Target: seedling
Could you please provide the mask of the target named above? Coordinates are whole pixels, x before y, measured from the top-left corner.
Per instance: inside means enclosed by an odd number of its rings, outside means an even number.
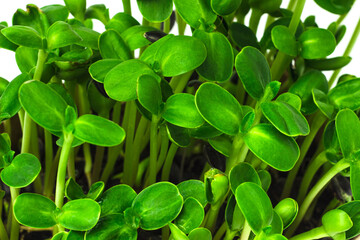
[[[52,233],[52,240],[78,239],[95,240],[128,239],[145,239],[144,231],[152,238],[175,240],[248,239],[300,240],[330,237],[336,240],[352,239],[360,234],[360,142],[360,121],[357,113],[360,108],[360,79],[350,75],[338,76],[342,67],[351,64],[350,52],[360,32],[359,21],[343,56],[327,58],[343,41],[346,28],[341,22],[352,8],[354,0],[348,0],[336,3],[326,0],[315,0],[320,7],[339,16],[338,20],[326,26],[318,26],[313,16],[300,20],[306,0],[291,0],[287,9],[281,8],[280,0],[157,0],[137,0],[137,5],[143,17],[141,25],[131,14],[133,6],[129,0],[122,0],[124,11],[111,16],[103,3],[88,7],[85,0],[64,0],[65,5],[50,5],[39,8],[31,4],[15,13],[11,24],[0,22],[0,47],[15,52],[15,58],[21,74],[11,81],[0,78],[0,119],[2,132],[0,136],[0,175],[4,189],[0,193],[0,211],[4,217],[0,222],[0,239],[15,240],[26,238],[23,227],[30,233],[35,227]],[[349,180],[336,185],[341,196],[324,202],[318,197],[331,191],[331,180],[340,175]],[[261,17],[268,17],[266,27],[261,39],[256,38]],[[106,29],[101,33],[93,30],[93,19],[100,21]],[[305,230],[302,223],[310,219],[319,227]],[[329,80],[322,71],[334,71]],[[245,24],[245,18],[251,10],[250,22]],[[184,35],[187,24],[191,30],[191,34]],[[174,20],[179,31],[174,35]]]

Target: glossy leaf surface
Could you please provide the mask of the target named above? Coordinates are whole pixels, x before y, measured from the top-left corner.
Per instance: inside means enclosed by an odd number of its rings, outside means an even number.
[[[100,33],[86,27],[81,26],[77,25],[72,25],[72,29],[82,38],[82,41],[76,43],[77,45],[90,48],[95,50],[99,50],[98,41],[100,34]]]
[[[189,129],[177,126],[167,122],[166,125],[166,127],[169,139],[170,140],[178,146],[181,147],[185,147],[189,146],[191,142],[190,133]]]
[[[292,106],[284,102],[272,101],[274,102],[267,102],[261,104],[261,108],[264,115],[280,132],[288,136],[306,135],[310,133],[310,128],[306,119],[299,111]]]
[[[82,39],[74,30],[73,31],[70,25],[62,21],[59,21],[55,23],[48,29],[46,40],[47,38],[47,44],[48,49],[54,49],[63,47],[71,45],[79,42],[83,40]]]
[[[94,227],[98,221],[100,216],[100,207],[98,203],[93,200],[89,199],[79,199],[70,201],[63,206],[60,213],[57,217],[57,219],[62,226],[71,230],[81,231],[85,231],[90,229]]]
[[[106,216],[106,215],[123,213],[128,207],[131,207],[132,203],[136,196],[136,192],[129,186],[124,184],[120,184],[113,187],[104,192],[100,199],[101,212],[101,216]]]
[[[157,116],[160,112],[162,107],[162,97],[160,85],[157,79],[155,78],[151,75],[142,75],[138,78],[137,89],[138,101],[143,107],[151,113]]]
[[[360,78],[355,78],[357,79],[354,79],[339,83],[339,84],[329,91],[328,97],[331,103],[337,107],[338,109],[349,108],[353,110],[356,110],[360,108],[360,103],[359,99],[360,93]]]
[[[139,60],[133,59],[134,60],[129,60],[121,63],[115,67],[107,74],[105,78],[104,85],[106,91],[111,98],[120,101],[124,101],[135,100],[137,97],[136,89],[137,87],[137,80],[141,75],[148,74],[154,77],[160,81],[159,76],[155,74],[151,68],[143,62]]]
[[[206,197],[205,195],[204,184],[202,181],[198,180],[189,180],[181,182],[177,186],[178,188],[180,193],[185,201],[189,198],[191,197],[196,199],[197,200],[201,203],[203,207],[205,207],[207,203]]]
[[[200,126],[204,123],[204,119],[202,117],[199,113],[195,105],[195,99],[193,95],[185,93],[179,93],[175,94],[168,98],[165,104],[163,114],[162,112],[162,117],[167,121],[174,125],[187,128],[195,128]]]
[[[235,11],[240,5],[242,1],[243,0],[211,0],[211,6],[214,12],[222,16],[228,15]]]
[[[299,148],[295,141],[290,137],[284,135],[279,132],[276,128],[271,125],[267,124],[260,124],[255,126],[244,136],[244,140],[246,144],[253,153],[260,159],[279,171],[288,171],[292,169],[296,162],[298,158],[300,153]]]
[[[264,56],[260,51],[255,48],[251,47],[246,47],[236,56],[235,65],[236,69],[239,76],[242,82],[247,93],[252,97],[258,101],[263,95],[266,87],[271,81],[271,76],[269,66]]]
[[[233,22],[229,28],[229,32],[230,36],[233,41],[238,47],[243,48],[247,46],[251,46],[255,48],[260,49],[260,47],[257,39],[256,36],[252,30],[248,27],[243,24],[237,22]]]
[[[9,40],[5,37],[1,31],[0,32],[0,48],[6,49],[11,51],[15,51],[17,49],[18,45],[13,43],[13,42]],[[4,23],[5,22],[1,22],[0,25],[0,30],[7,27],[7,25],[3,25]]]
[[[272,181],[270,173],[266,170],[262,170],[258,171],[258,173],[261,183],[262,188],[266,191],[268,190],[271,184],[271,180]]]
[[[28,193],[23,193],[16,198],[14,205],[14,214],[18,222],[26,226],[37,228],[46,228],[54,226],[57,222],[55,217],[56,217],[55,213],[56,207],[55,203],[49,199],[43,196],[38,194]]]
[[[15,56],[16,62],[19,68],[22,73],[28,73],[36,66],[38,54],[38,50],[37,49],[21,46],[17,48],[15,52]]]
[[[18,45],[24,46],[37,49],[42,49],[43,47],[43,42],[39,32],[32,28],[27,26],[21,26],[18,25],[9,27],[1,29],[1,32],[4,36],[12,42]]]
[[[134,200],[132,207],[135,213],[140,219],[140,227],[145,230],[151,230],[158,229],[166,225],[177,217],[181,210],[183,203],[183,199],[177,187],[169,182],[159,182],[148,187],[141,191]]]
[[[200,76],[208,80],[220,82],[228,80],[231,77],[233,68],[233,59],[234,59],[232,47],[230,43],[226,37],[222,34],[217,32],[207,33],[201,30],[196,30],[193,35],[195,37],[201,40],[204,44],[206,48],[207,55],[205,60],[196,70]]]
[[[328,0],[315,0],[315,1],[319,6],[328,11],[332,13],[341,15],[346,13],[349,12],[355,0],[344,0],[340,1]]]
[[[334,50],[336,46],[336,42],[335,38],[332,33],[325,29],[316,28],[312,28],[302,33],[298,40],[300,41],[301,47],[300,55],[306,59],[313,59],[324,58],[331,54]]]
[[[189,240],[195,240],[199,239],[206,240],[211,240],[212,238],[211,232],[206,228],[197,228],[190,232],[190,234],[188,236]]]
[[[115,14],[106,25],[105,27],[108,31],[110,29],[114,29],[117,31],[121,34],[123,32],[127,29],[133,26],[138,25],[139,25],[139,22],[134,18],[132,16],[122,12],[118,12],[120,13]]]
[[[99,39],[99,49],[102,57],[105,59],[109,58],[110,59],[120,59],[124,61],[132,58],[132,55],[129,48],[126,44],[125,42],[117,31],[110,29],[101,34],[100,38]]]
[[[322,223],[325,230],[331,237],[335,236],[336,234],[344,232],[350,229],[353,225],[353,223],[351,219],[348,214],[344,211],[340,209],[334,209],[325,213],[322,218]]]
[[[251,182],[247,182],[238,186],[235,193],[235,197],[238,205],[250,227],[255,234],[259,234],[264,227],[268,226],[271,222],[273,218],[273,210],[271,202],[269,198],[262,188],[257,184]]]
[[[287,92],[282,94],[278,97],[277,97],[276,101],[284,102],[293,107],[299,111],[301,110],[301,104],[302,106],[301,98],[298,96],[294,94]]]
[[[170,17],[171,14],[173,9],[173,1],[171,0],[137,0],[137,4],[141,13],[144,18],[151,22],[161,22],[165,20]]]
[[[52,5],[48,5],[41,8],[41,11],[45,14],[49,21],[49,24],[52,24],[56,22],[57,21],[66,21],[69,15],[69,11],[68,10],[65,6],[58,4],[54,4]]]
[[[84,198],[87,196],[83,193],[83,191],[80,185],[77,183],[75,181],[71,176],[67,181],[65,187],[65,196],[70,200],[74,200]]]
[[[221,87],[215,84],[211,83],[203,83],[199,88],[196,93],[195,98],[195,103],[197,108],[199,112],[206,121],[211,125],[222,132],[231,135],[236,135],[240,129],[240,125],[242,117],[242,110],[240,105],[238,101],[231,94]]]
[[[34,155],[26,153],[24,153],[16,156],[11,163],[11,164],[1,171],[1,180],[7,185],[11,187],[17,188],[21,188],[26,186],[33,182],[40,172],[41,168],[41,165],[38,159]]]
[[[278,25],[273,28],[271,32],[271,35],[274,46],[280,51],[290,56],[296,57],[298,53],[298,48],[296,40],[294,35],[290,32],[289,28],[281,25]]]
[[[336,58],[318,59],[312,60],[308,60],[307,59],[306,64],[312,68],[323,71],[330,70],[335,70],[343,67],[347,65],[351,62],[352,58],[350,57],[334,57]]]
[[[352,228],[346,231],[346,239],[350,239],[360,234],[360,201],[356,200],[344,204],[337,208],[346,212],[352,220],[353,224]]]
[[[234,195],[231,195],[231,196],[228,201],[225,211],[225,220],[228,226],[231,231],[240,231],[243,227],[245,220],[245,219],[237,203]]]
[[[184,232],[180,230],[178,226],[172,223],[169,223],[168,225],[170,229],[172,238],[175,240],[189,240],[188,238]]]
[[[352,194],[355,200],[360,200],[360,161],[358,161],[359,159],[354,160],[356,161],[351,162],[350,167],[350,181]]]
[[[294,199],[288,198],[286,198],[282,200],[276,205],[274,209],[275,211],[281,218],[285,229],[292,224],[296,217],[298,212],[298,208],[299,208],[297,203]]]
[[[174,223],[180,230],[186,234],[188,234],[194,229],[200,226],[205,216],[204,209],[201,203],[194,198],[190,197],[184,201],[184,203],[183,207],[180,213],[174,221]]]
[[[105,78],[108,72],[116,66],[123,62],[121,59],[102,59],[90,65],[89,70],[89,72],[93,79],[99,82],[104,83]]]
[[[147,26],[136,25],[129,28],[122,33],[121,36],[129,47],[131,51],[132,51],[139,48],[144,47],[150,44],[151,42],[143,36],[146,32],[155,31],[159,31],[159,30],[153,27]]]
[[[19,99],[22,106],[32,119],[41,126],[48,130],[55,131],[62,131],[65,121],[64,117],[67,104],[65,101],[57,92],[47,85],[39,81],[28,81],[21,86],[19,92]]]
[[[114,146],[120,144],[124,140],[125,136],[125,132],[120,126],[109,120],[95,115],[89,114],[80,116],[75,123],[75,127],[74,136],[79,139],[92,144],[100,146]]]
[[[224,134],[208,139],[209,144],[217,151],[227,157],[229,157],[231,152],[232,146],[232,140],[228,135]]]
[[[260,187],[261,183],[260,178],[255,170],[250,164],[246,163],[240,163],[231,169],[229,174],[229,178],[231,189],[234,194],[236,190],[239,185],[245,182],[252,182],[258,184]]]
[[[219,170],[215,168],[212,168],[209,170],[204,174],[205,190],[206,197],[208,202],[213,205],[217,204],[226,196],[230,186],[229,185],[229,181],[227,176]]]

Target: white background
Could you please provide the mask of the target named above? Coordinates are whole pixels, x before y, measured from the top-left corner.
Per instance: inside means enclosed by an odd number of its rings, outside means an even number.
[[[0,9],[0,21],[7,21],[10,26],[13,13],[19,8],[26,9],[26,4],[31,3],[41,7],[45,5],[56,4],[64,4],[63,0],[8,0],[2,2],[2,6]],[[310,15],[315,15],[317,24],[322,28],[327,28],[329,24],[337,19],[339,15],[332,14],[318,7],[313,0],[307,0],[301,19],[303,20]],[[346,35],[335,51],[331,56],[333,57],[342,55],[359,19],[360,5],[360,0],[357,0],[352,9],[343,22],[347,27]],[[0,76],[10,81],[10,80],[14,78],[20,73],[15,62],[15,54],[9,50],[0,49]],[[352,51],[351,57],[353,58],[349,65],[344,68],[341,73],[348,73],[360,77],[360,38]],[[87,0],[87,6],[100,3],[105,4],[110,11],[110,18],[117,13],[123,11],[121,0]],[[136,4],[136,0],[131,0],[133,16],[141,23],[142,18]],[[263,33],[264,27],[260,27],[265,24],[266,16],[264,15],[261,19],[261,23],[258,32],[258,39],[260,39]],[[94,19],[94,29],[100,32],[104,31],[104,28],[101,23]],[[289,0],[283,0],[282,7],[286,9]],[[331,76],[331,72],[325,72],[328,78]]]

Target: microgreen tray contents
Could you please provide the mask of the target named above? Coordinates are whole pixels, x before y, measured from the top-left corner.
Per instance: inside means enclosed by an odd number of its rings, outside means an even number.
[[[14,52],[20,75],[11,80],[0,79],[0,117],[1,125],[0,146],[1,189],[0,196],[0,240],[36,239],[69,240],[145,240],[152,239],[175,240],[248,240],[305,240],[329,237],[335,240],[354,239],[360,232],[360,79],[348,74],[340,75],[341,68],[352,63],[350,53],[360,32],[360,20],[353,31],[341,24],[356,0],[314,0],[321,8],[338,16],[338,20],[320,28],[312,16],[301,16],[306,0],[291,0],[287,9],[280,7],[282,0],[137,0],[137,4],[122,0],[124,11],[111,16],[104,4],[88,6],[85,0],[64,0],[64,5],[22,6],[13,16],[12,23],[0,22],[0,47]],[[267,18],[266,27],[261,38],[257,34],[260,17]],[[342,56],[329,57],[338,45],[347,46]],[[136,6],[143,16],[142,24],[130,14]],[[94,21],[100,21],[105,27],[103,33],[93,30]],[[341,41],[345,33],[351,36],[350,42]],[[184,35],[186,26],[190,26],[189,34]],[[249,15],[249,24],[244,18]],[[329,79],[323,74],[329,72]]]

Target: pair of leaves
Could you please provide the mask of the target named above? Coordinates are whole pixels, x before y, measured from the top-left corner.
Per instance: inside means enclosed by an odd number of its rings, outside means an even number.
[[[37,81],[28,81],[21,86],[19,92],[19,99],[22,106],[34,121],[46,129],[53,132],[62,132],[64,128],[70,124],[75,129],[73,133],[75,137],[89,143],[101,146],[112,146],[120,144],[126,135],[123,129],[113,122],[98,116],[87,114],[76,119],[76,114],[74,108],[70,111],[73,115],[69,120],[65,110],[69,108],[68,103],[59,93],[44,83]]]
[[[42,195],[30,193],[24,193],[17,197],[14,204],[14,214],[18,222],[26,226],[37,228],[46,228],[51,227],[58,223],[64,227],[72,230],[83,231],[89,230],[95,226],[100,216],[100,205],[93,200],[89,199],[82,199],[70,201],[63,206],[61,210],[57,209],[55,203]]]
[[[104,182],[100,181],[92,184],[87,194],[84,194],[84,193],[80,185],[76,183],[74,179],[73,178],[69,178],[66,183],[65,186],[65,196],[70,200],[74,200],[78,199],[89,198],[95,200],[102,194],[105,185]]]

